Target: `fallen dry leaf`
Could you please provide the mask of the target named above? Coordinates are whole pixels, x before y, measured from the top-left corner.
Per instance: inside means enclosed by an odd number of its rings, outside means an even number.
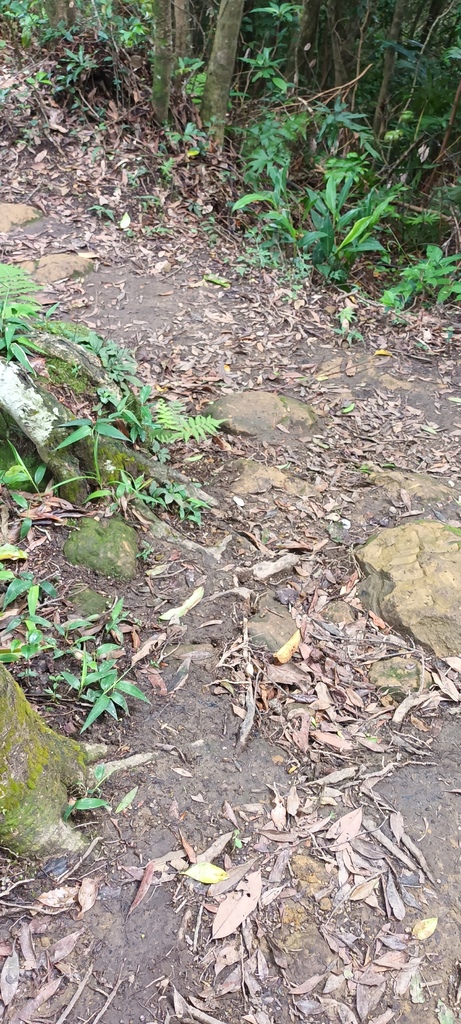
[[[336,749],[340,752],[351,750],[353,749],[353,744],[349,741],[334,733],[326,733],[319,730],[313,730],[311,734],[314,739],[318,742],[332,747]]]
[[[434,933],[437,927],[438,921],[437,916],[432,918],[422,919],[416,922],[412,929],[412,935],[420,941],[425,941]]]
[[[70,886],[62,886],[41,894],[37,900],[44,906],[55,909],[67,909],[72,906],[76,899],[80,885]]]
[[[55,964],[69,955],[74,948],[79,938],[83,933],[85,929],[81,928],[70,933],[59,940],[52,946],[48,950],[48,955],[51,961]]]
[[[5,1006],[8,1006],[14,997],[19,983],[19,956],[14,948],[12,952],[6,959],[1,972],[0,979],[0,987],[1,997]]]
[[[220,905],[213,921],[212,934],[214,939],[224,938],[236,931],[237,929],[256,908],[262,891],[262,879],[260,870],[249,874],[247,882],[239,887],[244,890],[240,893],[231,893]]]
[[[78,893],[78,901],[81,908],[76,916],[76,920],[81,920],[84,914],[94,906],[98,891],[98,883],[95,879],[88,876],[82,880]]]
[[[273,658],[279,665],[283,665],[289,662],[298,648],[301,642],[301,634],[299,629],[297,629],[290,638],[278,651],[274,653]]]

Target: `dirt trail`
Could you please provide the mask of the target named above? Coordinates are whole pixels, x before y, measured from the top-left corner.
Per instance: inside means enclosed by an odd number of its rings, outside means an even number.
[[[165,573],[148,584],[143,562],[133,583],[117,590],[139,627],[141,641],[158,629],[159,598],[174,607],[203,582],[206,597],[169,640],[170,652],[160,666],[166,691],[153,691],[148,711],[134,707],[131,718],[97,725],[92,733],[110,744],[114,756],[154,750],[153,764],[111,777],[103,792],[113,808],[134,785],[139,787],[132,807],[121,815],[100,813],[87,831],[101,837],[91,857],[75,874],[98,880],[97,902],[76,925],[74,911],[46,919],[47,930],[34,940],[39,966],[52,941],[83,925],[83,932],[64,972],[67,979],[45,1009],[57,1018],[91,963],[94,969],[67,1021],[94,1021],[120,980],[104,1014],[105,1024],[182,1020],[259,1024],[311,1021],[435,1022],[451,1024],[458,1019],[460,901],[458,703],[416,708],[400,727],[392,728],[393,702],[370,697],[368,669],[372,661],[398,653],[422,657],[411,643],[365,617],[357,595],[353,544],[422,511],[403,486],[395,496],[368,482],[363,465],[392,463],[401,469],[427,472],[459,494],[461,420],[455,400],[461,393],[457,328],[428,313],[396,325],[374,308],[359,308],[358,323],[365,339],[348,347],[335,332],[341,299],[306,290],[297,298],[238,279],[217,250],[212,256],[199,245],[191,258],[191,240],[124,243],[116,228],[91,228],[86,211],[73,208],[64,231],[57,198],[55,214],[5,239],[8,258],[61,250],[105,252],[85,281],[58,283],[50,293],[65,313],[134,350],[145,382],[200,409],[215,397],[237,391],[273,391],[310,403],[318,419],[309,435],[281,428],[272,439],[225,434],[206,444],[192,470],[218,502],[204,518],[203,528],[183,527],[183,535],[208,547],[232,535],[220,561],[160,545],[150,555],[167,563]],[[226,867],[251,859],[265,882],[259,909],[237,934],[216,942],[209,938],[216,907],[204,886],[164,868],[137,909],[129,913],[145,863],[181,847],[181,836],[199,853],[230,831]],[[286,615],[289,601],[311,619],[309,689],[302,684],[299,665],[291,681],[267,669],[268,653],[256,640],[248,653],[246,629],[270,593],[280,620]],[[242,457],[306,480],[312,491],[304,497],[279,489],[245,493],[235,502],[232,464]],[[62,559],[62,531],[49,537],[31,558],[30,567],[58,566],[65,594],[76,574]],[[355,807],[365,809],[354,850],[345,859],[327,828]],[[302,745],[304,719],[345,727],[350,746]],[[254,581],[253,566],[281,550],[299,551],[299,564],[261,585]],[[240,750],[239,737],[246,704],[250,659],[260,690],[249,742]],[[63,864],[50,864],[21,895],[24,902],[57,885]],[[457,503],[433,498],[423,503],[425,516],[456,523]],[[19,934],[13,895],[0,902],[5,942]],[[437,931],[425,942],[410,937],[415,921],[438,917]],[[380,826],[394,843],[394,851],[366,842]],[[35,994],[38,968],[22,975],[23,994]],[[203,281],[207,270],[229,278],[227,290]],[[82,568],[78,579],[104,592],[104,582]],[[314,780],[350,768],[350,774],[319,787]],[[413,855],[401,844],[399,829],[414,840]],[[44,708],[50,722],[62,722],[61,709]],[[330,603],[343,601],[337,617],[326,615]],[[173,985],[189,1003],[189,1010],[173,999]],[[402,814],[389,832],[388,812]],[[40,705],[40,677],[32,694]],[[136,681],[147,685],[141,668]]]

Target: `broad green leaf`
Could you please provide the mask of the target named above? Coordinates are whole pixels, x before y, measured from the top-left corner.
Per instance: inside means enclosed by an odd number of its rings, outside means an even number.
[[[204,884],[210,885],[216,883],[226,880],[229,876],[227,872],[219,867],[211,863],[204,862],[191,865],[187,870],[180,873]]]
[[[366,216],[358,219],[338,247],[338,253],[345,247],[351,244],[351,242],[360,237],[370,226],[370,216]]]
[[[98,434],[122,440],[122,441],[126,442],[127,438],[119,429],[115,427],[110,423],[100,422],[101,423],[96,422],[95,427]]]
[[[146,703],[150,704],[150,702],[146,695],[135,685],[126,680],[122,680],[117,683],[117,690],[121,691],[126,694],[135,697],[140,700]],[[115,693],[113,696],[115,700]]]
[[[132,803],[135,798],[139,788],[139,786],[136,786],[124,796],[116,808],[115,811],[116,814],[120,813],[128,808]]]
[[[324,195],[325,195],[325,202],[328,209],[333,216],[336,212],[337,208],[337,197],[336,182],[332,176],[328,179],[327,183]]]
[[[17,598],[25,593],[29,590],[31,584],[30,580],[19,577],[17,577],[9,585],[3,599],[3,610],[5,610],[8,605],[14,602]]]
[[[11,560],[14,561],[21,560],[25,560],[29,557],[26,552],[14,545],[8,544],[0,545],[0,562]]]
[[[15,464],[7,469],[2,475],[3,482],[9,487],[13,487],[14,488],[28,482],[30,479],[23,466]]]
[[[90,435],[91,433],[91,427],[88,425],[83,425],[73,432],[58,445],[56,450],[58,450],[68,446]]]
[[[83,725],[80,733],[82,733],[100,717],[105,711],[109,710],[109,705],[112,703],[109,697],[105,693],[96,700]]]
[[[269,201],[273,203],[273,196],[271,192],[262,192],[258,193],[254,193],[243,196],[235,202],[232,208],[232,212],[238,211],[255,202]]]
[[[67,820],[74,811],[78,810],[82,811],[94,809],[100,807],[104,807],[110,810],[110,806],[105,799],[88,797],[80,799],[71,804],[68,804],[64,811],[63,816],[64,820]]]

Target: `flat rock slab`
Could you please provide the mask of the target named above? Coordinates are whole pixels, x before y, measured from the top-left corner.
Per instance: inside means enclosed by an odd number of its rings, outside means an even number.
[[[357,560],[367,576],[361,585],[359,591],[362,602],[396,629],[410,634],[417,642],[430,647],[438,657],[455,656],[461,654],[461,529],[437,522],[415,521],[397,527],[384,530],[357,550]]]
[[[316,421],[315,413],[310,406],[298,400],[263,391],[248,391],[222,396],[206,408],[205,413],[223,421],[223,428],[234,434],[253,437],[267,437],[274,434],[279,425],[289,430],[295,429],[302,432],[312,427]]]
[[[41,212],[32,206],[25,204],[0,203],[0,233],[6,233],[16,227],[20,227],[39,219],[43,216]]]
[[[236,474],[231,485],[231,489],[234,494],[255,494],[264,493],[274,489],[281,490],[288,494],[301,497],[314,495],[316,493],[313,487],[306,481],[296,476],[272,466],[267,466],[249,459],[238,459],[231,466],[231,471]]]
[[[81,520],[78,527],[70,535],[64,545],[64,555],[71,564],[84,566],[106,577],[127,580],[134,578],[137,570],[137,535],[135,530],[122,520],[115,518],[102,522],[90,518]]]
[[[378,469],[371,474],[369,478],[371,483],[380,487],[395,501],[402,502],[402,491],[419,502],[445,502],[456,498],[456,491],[439,478],[426,473],[412,472],[397,470],[382,470]]]
[[[92,261],[80,255],[63,253],[44,256],[35,261],[25,261],[19,264],[26,272],[30,273],[37,282],[46,286],[60,280],[76,277],[83,277],[92,270]]]

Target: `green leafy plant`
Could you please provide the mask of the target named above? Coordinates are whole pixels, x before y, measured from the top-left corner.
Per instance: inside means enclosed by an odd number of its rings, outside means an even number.
[[[399,281],[384,292],[381,301],[386,305],[393,308],[401,309],[418,296],[440,303],[444,303],[450,299],[459,300],[461,296],[461,253],[445,256],[441,248],[434,245],[427,245],[426,259],[416,261],[404,268],[401,272]]]
[[[49,620],[37,614],[37,610],[42,591],[49,596],[56,596],[55,588],[47,581],[37,584],[33,582],[33,577],[31,573],[24,573],[12,580],[9,585],[3,599],[3,610],[20,596],[27,593],[27,612],[25,616],[18,616],[13,618],[5,630],[5,635],[20,627],[25,635],[14,637],[8,648],[0,651],[0,662],[11,663],[24,659],[28,661],[42,652],[56,647],[56,640],[51,634],[52,624]],[[42,629],[47,629],[46,635]]]
[[[116,720],[121,710],[128,715],[127,695],[149,704],[149,700],[137,686],[126,679],[127,672],[119,675],[116,660],[109,656],[115,652],[119,652],[120,648],[115,644],[101,644],[95,653],[89,653],[86,647],[79,654],[81,669],[79,675],[63,670],[59,675],[76,694],[78,700],[91,705],[91,709],[85,720],[81,730],[82,733],[102,715],[106,712]]]
[[[194,522],[199,525],[201,522],[201,511],[208,507],[207,503],[197,498],[194,498],[189,495],[185,487],[180,484],[173,483],[159,485],[155,484],[151,485],[149,492],[153,504],[161,507],[167,510],[174,510],[179,516],[180,520],[188,520]]]
[[[102,485],[101,472],[99,461],[99,449],[101,438],[106,437],[126,442],[126,435],[112,422],[118,417],[115,413],[93,420],[87,417],[79,418],[61,425],[62,429],[73,427],[75,429],[57,446],[57,450],[73,445],[87,438],[91,439],[93,454],[93,460],[95,479]]]
[[[5,300],[0,304],[0,353],[5,355],[6,361],[17,360],[30,374],[35,373],[26,352],[41,353],[41,348],[31,340],[30,335],[32,325],[31,320],[36,317],[40,309],[40,305],[32,300],[20,302]]]

